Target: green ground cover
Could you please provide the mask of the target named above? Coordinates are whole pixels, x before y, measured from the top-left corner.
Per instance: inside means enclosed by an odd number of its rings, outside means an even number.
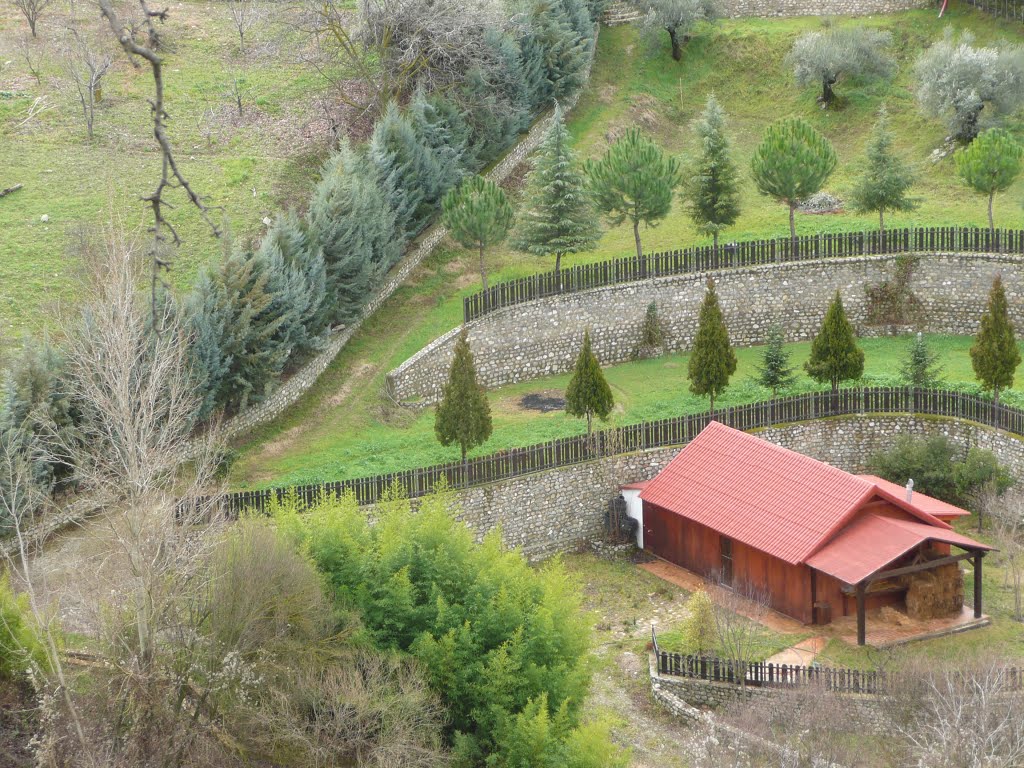
[[[946,136],[941,123],[920,116],[912,92],[912,64],[925,45],[940,37],[946,24],[973,32],[980,44],[1006,37],[1024,42],[1024,30],[958,5],[941,23],[930,10],[838,22],[870,24],[892,30],[901,73],[890,83],[844,83],[839,90],[845,102],[839,111],[822,111],[815,103],[815,89],[796,90],[782,62],[796,36],[821,25],[821,19],[733,20],[700,29],[678,64],[668,54],[667,38],[651,49],[632,26],[602,29],[592,80],[569,124],[583,156],[599,156],[616,132],[636,122],[672,151],[685,156],[693,140],[689,127],[713,89],[729,114],[736,153],[743,173],[765,126],[775,117],[796,113],[814,122],[835,143],[842,165],[827,189],[843,198],[855,175],[849,164],[861,155],[878,105],[887,102],[901,153],[919,164],[921,209],[892,219],[892,225],[984,224],[984,202],[973,199],[955,179],[951,157],[934,164],[927,158]],[[432,433],[432,412],[413,413],[394,407],[381,396],[386,373],[420,348],[461,321],[463,297],[479,289],[474,255],[452,246],[438,250],[355,336],[312,390],[281,417],[238,440],[231,483],[241,488],[349,477],[448,460],[455,454],[436,445]],[[616,368],[608,372],[620,403],[611,423],[623,423],[705,409],[686,392],[684,356]],[[579,432],[583,427],[561,415],[524,414],[513,405],[519,395],[540,389],[565,387],[562,378],[494,392],[495,435],[481,453]],[[786,211],[757,194],[749,182],[743,192],[744,213],[725,238],[778,236],[786,233]],[[677,209],[661,226],[643,232],[646,250],[667,249],[704,242]],[[545,260],[500,249],[488,256],[492,282],[534,273],[552,266]],[[799,218],[798,227],[804,233],[873,227],[873,217],[845,214]],[[629,255],[633,246],[629,226],[607,231],[597,251],[567,260],[571,264]],[[742,383],[751,370],[754,353],[741,354],[741,367],[723,405],[760,399],[765,393]],[[1013,226],[1024,224],[1020,206],[1024,181],[997,201],[999,222]],[[869,376],[892,376],[902,346],[877,356],[869,345]],[[949,364],[951,381],[972,381],[964,339]],[[678,365],[672,376],[650,376],[653,369]],[[1024,136],[1024,122],[1011,120],[1011,129]]]
[[[14,46],[28,28],[11,3],[2,3],[0,15],[0,189],[20,182],[24,188],[0,201],[0,331],[8,344],[20,342],[22,334],[47,327],[56,303],[74,303],[82,287],[77,259],[70,251],[78,226],[103,224],[143,233],[150,220],[139,198],[154,188],[160,168],[148,122],[151,78],[146,68],[133,69],[91,5],[77,6],[79,27],[96,37],[95,48],[112,54],[114,64],[103,81],[103,98],[97,109],[94,140],[89,143],[79,105],[62,69],[59,51],[69,19],[66,4],[52,4],[43,15],[37,40],[31,45],[43,66],[38,83]],[[265,19],[251,32],[245,55],[239,52],[237,36],[224,3],[189,0],[174,5],[160,31],[165,42],[166,107],[170,115],[169,132],[183,172],[236,242],[259,234],[263,218],[305,200],[328,141],[311,96],[321,88],[317,73],[297,60],[302,38],[282,20],[283,6],[267,3]],[[179,192],[169,195],[177,208],[170,213],[184,243],[174,258],[173,282],[181,289],[190,285],[198,266],[223,248]],[[243,114],[239,116],[231,94],[236,77],[243,95]],[[29,120],[31,105],[47,107]]]
[[[458,448],[440,446],[433,435],[433,407],[416,411],[376,405],[381,395],[368,385],[354,407],[332,410],[328,419],[305,427],[299,444],[277,443],[286,449],[272,455],[273,444],[242,456],[231,471],[232,484],[238,487],[261,487],[310,483],[376,474],[458,459]],[[605,371],[617,403],[606,425],[615,426],[707,411],[708,399],[690,394],[686,377],[688,354],[676,354],[609,367]],[[489,393],[494,423],[493,437],[485,444],[471,452],[471,456],[585,432],[585,423],[561,412],[545,413],[523,409],[519,401],[528,393],[547,392],[562,395],[568,382],[569,374],[499,388]],[[899,385],[898,373],[911,342],[911,337],[890,337],[861,340],[866,357],[864,385]],[[948,386],[974,389],[969,353],[971,337],[928,336],[933,349],[940,354]],[[762,348],[737,349],[738,367],[730,386],[716,404],[725,407],[766,399],[770,393],[752,381]],[[789,344],[793,364],[800,368],[809,355],[810,343]],[[787,395],[816,390],[822,386],[802,374]],[[1005,393],[1004,401],[1024,405],[1024,379],[1018,378],[1018,388]]]

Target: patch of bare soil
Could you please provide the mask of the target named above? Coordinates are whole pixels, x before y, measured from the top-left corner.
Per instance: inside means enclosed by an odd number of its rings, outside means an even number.
[[[0,768],[27,768],[34,765],[33,754],[29,746],[34,733],[38,730],[37,705],[35,697],[28,683],[23,681],[15,682],[3,681],[0,685]]]
[[[358,386],[363,385],[376,372],[377,368],[373,363],[364,361],[354,365],[348,377],[338,390],[327,400],[327,406],[334,408],[339,407],[347,401]]]
[[[566,406],[564,395],[560,390],[545,390],[544,391],[532,393],[522,396],[519,400],[519,406],[520,410],[547,413],[564,411]]]

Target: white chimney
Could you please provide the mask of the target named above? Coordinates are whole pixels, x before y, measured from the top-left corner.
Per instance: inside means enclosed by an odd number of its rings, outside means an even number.
[[[912,478],[908,480],[906,487],[906,499],[907,503],[911,503],[913,494],[914,481]]]

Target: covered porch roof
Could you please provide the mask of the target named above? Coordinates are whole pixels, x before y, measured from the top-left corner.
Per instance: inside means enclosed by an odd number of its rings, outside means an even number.
[[[991,547],[949,529],[914,521],[898,519],[871,513],[861,516],[840,532],[823,547],[806,560],[806,564],[814,569],[830,575],[851,586],[870,578],[900,557],[928,541],[947,543],[972,552],[989,552]]]

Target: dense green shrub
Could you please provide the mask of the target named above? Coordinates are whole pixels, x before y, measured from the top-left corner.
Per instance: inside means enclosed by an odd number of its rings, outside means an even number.
[[[997,493],[1005,491],[1014,481],[992,452],[973,447],[965,455],[945,436],[920,437],[900,436],[891,450],[875,454],[869,464],[871,470],[883,478],[902,485],[912,478],[916,491],[957,504],[970,504],[974,495],[986,486],[992,486]]]
[[[309,552],[334,589],[339,608],[357,611],[379,647],[409,653],[423,664],[431,684],[445,702],[449,716],[447,735],[459,766],[610,765],[614,751],[605,738],[600,745],[605,761],[589,763],[583,756],[596,754],[577,743],[581,709],[589,683],[589,628],[581,611],[577,588],[557,559],[535,571],[520,554],[504,549],[495,531],[478,546],[468,528],[454,518],[455,498],[441,488],[421,501],[418,513],[412,514],[409,501],[398,491],[377,506],[378,523],[371,526],[353,496],[326,500],[302,514],[294,501],[280,505],[274,514],[279,529]]]
[[[48,668],[45,651],[41,642],[33,627],[27,597],[23,595],[16,595],[11,588],[9,578],[6,574],[0,574],[0,682],[15,679],[22,676],[34,666],[38,670],[44,670]]]

